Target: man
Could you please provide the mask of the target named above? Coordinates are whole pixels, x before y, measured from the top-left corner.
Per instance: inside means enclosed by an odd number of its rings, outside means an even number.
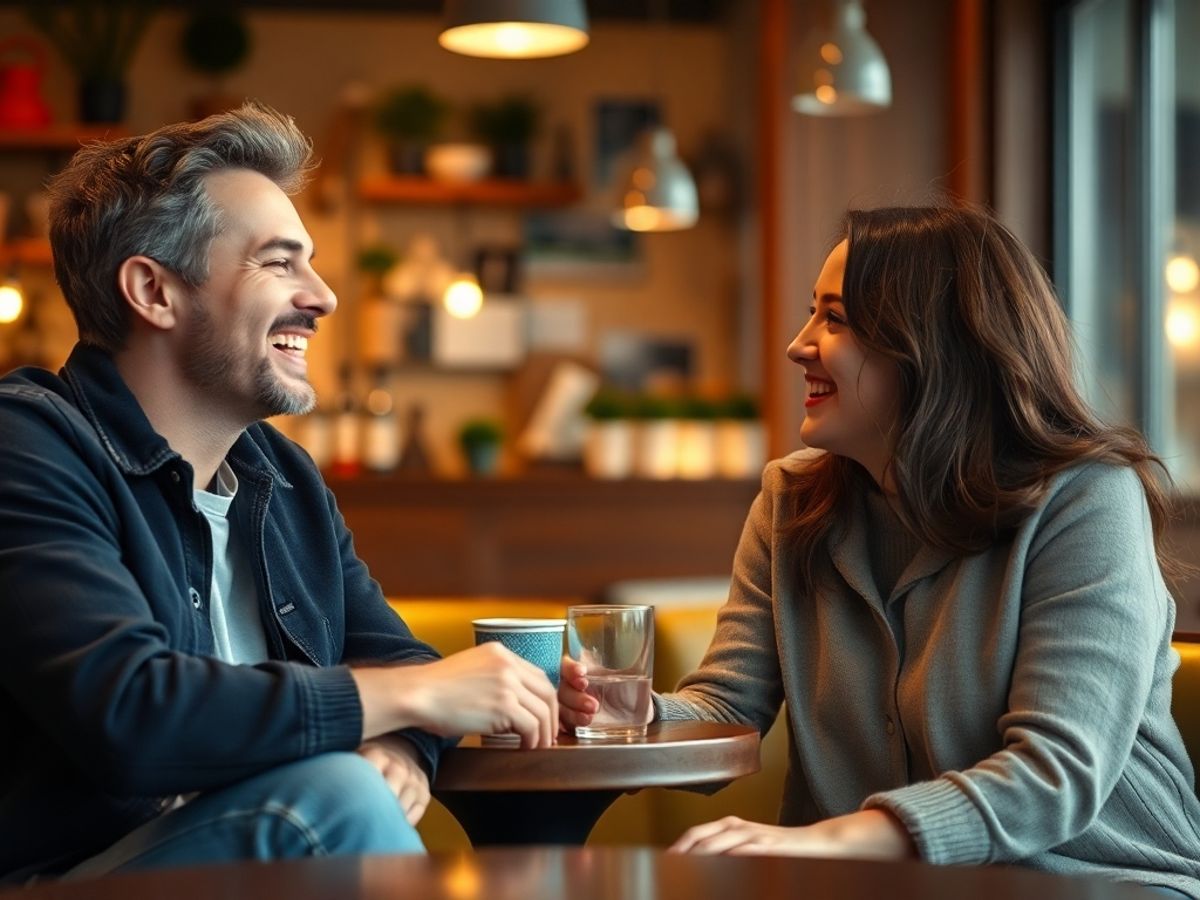
[[[306,378],[306,348],[337,300],[312,267],[313,244],[288,196],[300,188],[308,171],[311,147],[290,119],[253,103],[229,113],[80,151],[52,184],[51,237],[57,278],[78,324],[80,341],[60,373],[20,369],[0,382],[0,718],[5,724],[0,755],[0,874],[8,881],[237,859],[423,850],[413,827],[424,811],[439,753],[449,735],[514,731],[526,746],[550,744],[557,724],[556,699],[545,674],[493,643],[441,660],[395,616],[354,551],[351,536],[310,458],[260,419],[311,410],[315,396]]]

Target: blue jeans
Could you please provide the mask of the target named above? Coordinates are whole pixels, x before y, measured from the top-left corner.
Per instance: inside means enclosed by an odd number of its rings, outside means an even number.
[[[329,753],[281,766],[227,787],[207,792],[132,831],[103,852],[83,862],[65,874],[69,878],[100,875],[113,872],[246,860],[264,861],[341,854],[424,853],[424,846],[378,770],[356,753]]]

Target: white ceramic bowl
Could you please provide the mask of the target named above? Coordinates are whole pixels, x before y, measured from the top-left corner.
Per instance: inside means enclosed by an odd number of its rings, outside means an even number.
[[[425,152],[425,167],[430,177],[438,180],[464,182],[478,181],[488,174],[491,164],[491,153],[489,148],[483,145],[467,143],[444,143],[431,146]]]

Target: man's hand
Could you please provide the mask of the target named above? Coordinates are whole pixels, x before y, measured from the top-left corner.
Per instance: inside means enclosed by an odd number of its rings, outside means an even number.
[[[560,679],[558,693],[560,728],[563,732],[573,734],[576,726],[589,726],[599,707],[599,701],[585,692],[588,684],[585,665],[564,655],[560,665]]]
[[[898,819],[884,810],[870,809],[824,820],[810,826],[788,827],[751,822],[732,816],[691,828],[667,850],[674,853],[752,855],[841,857],[889,860],[915,858],[917,854],[910,836]]]
[[[488,642],[434,662],[377,668],[355,668],[350,671],[358,686],[364,714],[363,739],[407,727],[416,727],[440,736],[510,733],[520,735],[522,747],[548,747],[554,742],[558,716],[556,692],[544,672],[496,642]]]
[[[430,788],[427,776],[420,763],[420,755],[414,745],[403,737],[392,735],[384,735],[364,742],[356,751],[379,770],[401,806],[409,823],[415,827],[423,816],[430,802]]]

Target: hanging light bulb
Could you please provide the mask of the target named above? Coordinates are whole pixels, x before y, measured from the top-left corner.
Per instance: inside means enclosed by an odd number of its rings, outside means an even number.
[[[1200,346],[1200,305],[1193,301],[1177,299],[1168,305],[1165,321],[1165,331],[1169,344],[1178,350],[1187,350]]]
[[[1177,294],[1187,294],[1194,290],[1200,283],[1200,266],[1193,257],[1185,253],[1177,253],[1170,258],[1166,264],[1165,273],[1166,282],[1172,291]]]
[[[834,0],[833,26],[830,31],[815,33],[799,56],[797,91],[792,100],[793,109],[800,113],[817,116],[859,115],[882,110],[891,105],[891,82],[889,66],[878,45],[865,28],[866,17],[861,0]]]
[[[638,232],[674,231],[692,227],[698,219],[698,197],[695,182],[690,172],[677,155],[675,137],[669,129],[658,125],[641,134],[629,159],[624,175],[617,180],[619,195],[611,221],[618,227]]]
[[[476,57],[513,59],[550,57],[571,53],[581,49],[589,42],[587,14],[582,0],[446,0],[444,8],[444,28],[438,39],[441,46],[453,52]]]
[[[469,319],[473,317],[480,311],[483,301],[483,294],[480,286],[474,275],[466,272],[460,272],[451,281],[446,288],[443,297],[443,303],[446,309],[451,315],[461,319]]]
[[[18,281],[14,278],[10,278],[7,282],[0,286],[0,324],[7,324],[13,322],[20,317],[24,306],[24,298]]]

